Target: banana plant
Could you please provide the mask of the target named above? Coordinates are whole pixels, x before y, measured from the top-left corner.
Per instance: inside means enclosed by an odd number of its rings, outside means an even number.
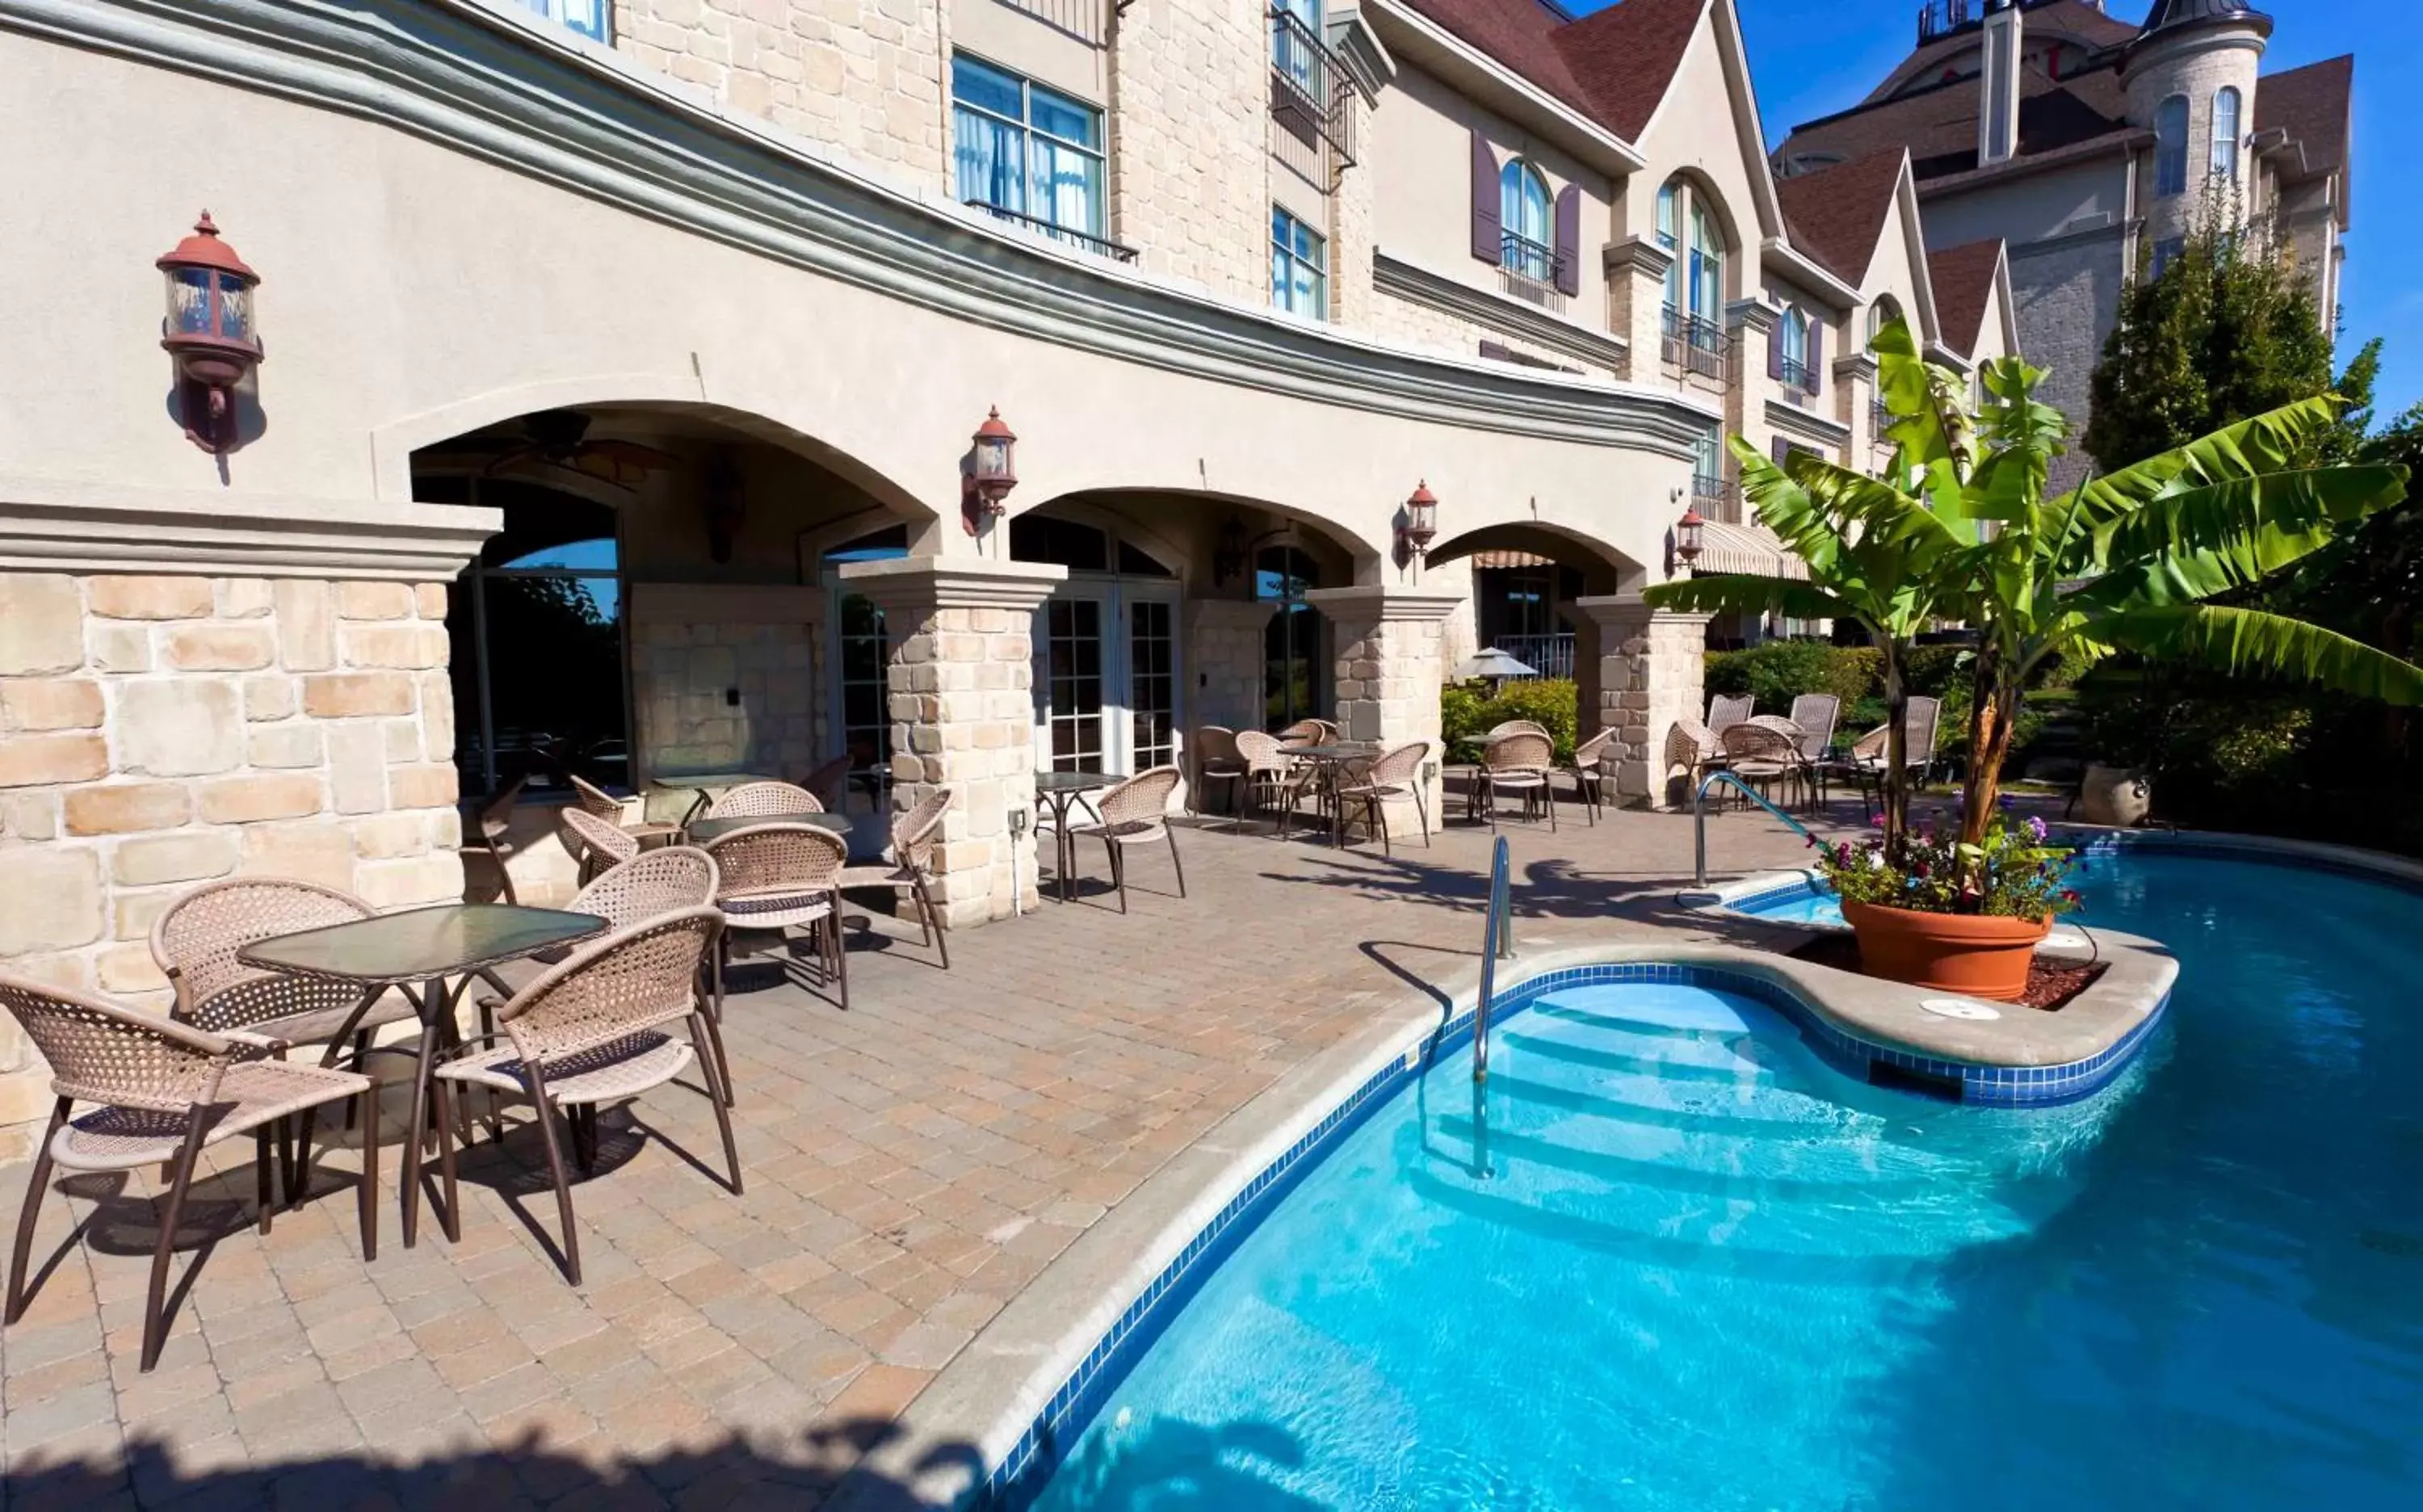
[[[1961,838],[1977,844],[1992,820],[2023,691],[2035,672],[2054,659],[2080,671],[2118,651],[2197,662],[2228,675],[2281,680],[2399,704],[2423,703],[2423,669],[2351,638],[2292,617],[2209,601],[2255,583],[2302,559],[2405,495],[2407,470],[2382,464],[2301,469],[2292,460],[2335,422],[2337,399],[2325,395],[2272,410],[2048,500],[2045,480],[2067,429],[2062,414],[2035,398],[2045,374],[2014,357],[1988,364],[1981,375],[1987,399],[1972,427],[1939,401],[1953,375],[1923,360],[1904,325],[1881,330],[1873,345],[1900,456],[1939,519],[1969,527],[1969,543],[1935,563],[1937,601],[1977,631]]]

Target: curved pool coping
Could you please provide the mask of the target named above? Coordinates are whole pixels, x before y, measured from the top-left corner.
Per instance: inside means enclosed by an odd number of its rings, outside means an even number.
[[[1480,970],[1477,960],[1429,993],[1407,993],[1354,1036],[1290,1072],[1165,1164],[1040,1273],[915,1399],[892,1434],[836,1489],[827,1512],[894,1512],[901,1507],[1018,1507],[1040,1487],[1115,1384],[1221,1260],[1333,1145],[1436,1060],[1469,1042]],[[2119,1073],[2162,1015],[2178,966],[2154,942],[2107,933],[2100,937],[2112,967],[2091,991],[2130,1033],[2092,1035],[2098,1048],[2069,1063],[2049,1059],[2002,1063],[1975,1058],[2003,1049],[2021,1010],[1983,1023],[1940,1017],[1918,1007],[1930,994],[1773,953],[1718,945],[1614,943],[1573,946],[1523,956],[1497,998],[1509,1016],[1557,988],[1592,981],[1684,981],[1744,993],[1784,1012],[1824,1060],[1853,1078],[1959,1100],[2007,1105],[2070,1100],[2097,1090]],[[2046,1054],[2083,1039],[2072,1032],[2034,1042]]]

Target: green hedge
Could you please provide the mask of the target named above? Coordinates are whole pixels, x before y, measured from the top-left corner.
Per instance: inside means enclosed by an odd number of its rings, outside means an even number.
[[[1559,761],[1570,759],[1576,746],[1577,727],[1577,694],[1576,683],[1569,679],[1541,679],[1506,683],[1502,692],[1493,696],[1486,683],[1449,685],[1442,690],[1442,732],[1451,755],[1458,741],[1477,742],[1487,730],[1506,721],[1523,719],[1537,722],[1550,730]]]

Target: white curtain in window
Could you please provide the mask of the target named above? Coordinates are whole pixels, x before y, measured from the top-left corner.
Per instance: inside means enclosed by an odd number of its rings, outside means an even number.
[[[2223,88],[2214,97],[2209,167],[2212,175],[2234,183],[2238,178],[2241,95],[2235,88]]]
[[[1037,135],[1033,140],[1037,216],[1054,226],[1098,235],[1100,159]]]
[[[1021,214],[1026,213],[1023,134],[1018,127],[961,108],[954,113],[955,154],[957,192],[962,201],[981,203]]]

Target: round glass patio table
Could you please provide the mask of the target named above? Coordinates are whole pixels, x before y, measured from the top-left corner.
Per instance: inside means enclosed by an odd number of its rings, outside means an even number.
[[[1037,798],[1051,806],[1053,814],[1057,887],[1063,901],[1075,899],[1074,867],[1075,841],[1069,825],[1069,809],[1086,793],[1103,789],[1124,780],[1111,773],[1090,771],[1054,771],[1037,772],[1035,783]]]
[[[459,995],[471,979],[499,964],[599,935],[609,921],[589,914],[494,903],[452,903],[406,910],[256,941],[239,951],[239,959],[250,966],[355,985],[365,990],[363,1000],[332,1039],[333,1045],[346,1043],[381,987],[404,988],[421,1022],[401,1182],[403,1242],[408,1249],[416,1243],[422,1126],[428,1114],[431,1072],[441,1044],[460,1042],[453,1016]],[[451,1235],[457,1223],[451,1213],[443,1215]]]
[[[1316,744],[1283,744],[1280,749],[1286,756],[1316,763],[1320,803],[1332,820],[1333,843],[1343,845],[1343,805],[1337,801],[1336,790],[1347,762],[1372,759],[1383,753],[1380,741],[1342,741]]]

